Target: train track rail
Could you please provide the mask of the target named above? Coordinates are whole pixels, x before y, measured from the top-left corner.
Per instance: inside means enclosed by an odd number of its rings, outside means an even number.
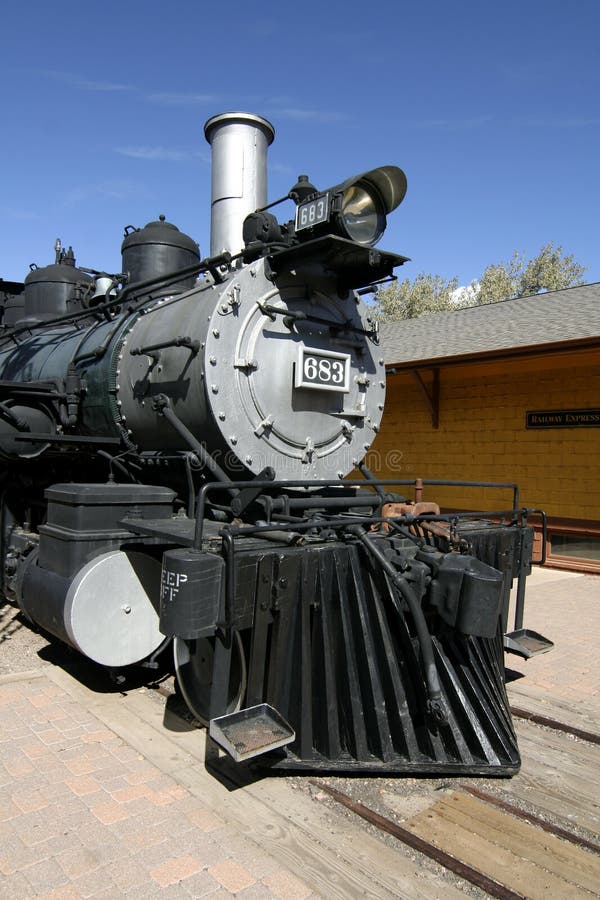
[[[523,810],[519,807],[464,783],[447,798],[434,804],[431,810],[399,824],[323,781],[314,780],[313,784],[333,800],[381,831],[428,858],[498,900],[524,900],[528,898],[550,898],[598,896],[600,889],[600,846]],[[488,818],[488,830],[502,836],[495,850],[486,854],[483,844],[490,839],[481,833],[481,818]],[[471,848],[461,847],[461,839],[456,834],[472,815],[473,841]],[[519,866],[505,867],[507,853],[512,853]],[[578,849],[564,851],[560,841],[568,841]],[[472,860],[480,852],[483,863],[481,867],[473,865]],[[552,835],[551,839],[540,839],[536,828]],[[486,814],[482,804],[497,808]],[[424,836],[429,830],[435,839]],[[452,806],[458,809],[458,815],[453,814]]]
[[[491,896],[503,900],[524,900],[524,895],[515,892],[478,870],[443,850],[431,842],[423,839],[406,828],[381,815],[360,802],[354,800],[340,791],[322,782],[312,782],[337,802],[380,830],[394,837],[411,848],[423,854],[465,880],[483,890]]]
[[[580,847],[600,855],[600,844],[594,842],[582,837],[559,826],[555,825],[536,815],[528,812],[517,806],[472,786],[464,784],[460,786],[463,791],[536,826],[549,833]]]
[[[363,789],[360,779],[339,783],[336,777],[307,779],[321,800],[328,798],[377,830],[392,848],[395,840],[414,853],[421,854],[459,879],[500,900],[586,898],[600,895],[600,844],[593,840],[593,831],[585,837],[566,827],[569,793],[564,796],[565,815],[558,815],[560,825],[548,820],[551,814],[528,797],[528,787],[522,785],[511,803],[501,787],[499,796],[473,784],[454,780],[430,789],[427,808],[408,815],[393,806],[396,820],[385,815],[371,788]],[[542,748],[548,740],[538,725],[555,733],[551,740],[560,742],[562,736],[578,738],[572,749],[565,744],[563,751],[571,756],[575,753],[589,757],[600,742],[599,735],[516,707],[513,712]],[[234,767],[228,767],[227,773],[230,789],[243,786],[247,773],[237,773]],[[172,697],[172,691],[164,684],[154,688],[164,697]],[[572,821],[575,829],[579,826],[576,816]],[[401,808],[402,796],[396,798]]]
[[[430,806],[414,815],[395,821],[323,780],[314,781],[324,794],[380,831],[426,857],[487,894],[500,900],[515,900],[519,898],[581,898],[600,895],[600,844],[548,819],[546,809],[543,815],[524,809],[518,804],[532,805],[527,799],[527,788],[511,802],[472,784],[455,782],[455,790],[448,786],[441,801],[431,798]],[[555,732],[554,742],[564,735],[578,739],[576,752],[589,756],[600,742],[600,736],[551,718],[516,708],[512,710],[516,718]],[[569,815],[569,795],[564,795],[565,816]],[[573,752],[565,746],[565,752],[572,756]]]
[[[456,896],[476,890],[500,900],[583,900],[600,896],[600,845],[595,840],[593,801],[587,800],[586,815],[580,815],[578,804],[582,795],[590,796],[597,759],[597,742],[584,742],[581,732],[562,723],[550,732],[554,720],[534,721],[517,715],[518,728],[527,748],[523,773],[508,781],[470,783],[468,779],[385,780],[322,776],[310,778],[256,780],[256,775],[220,759],[213,771],[232,799],[249,797],[278,806],[285,783],[292,781],[291,810],[296,797],[303,805],[303,843],[318,833],[320,865],[340,855],[343,841],[353,836],[352,860],[363,873],[373,873],[368,894],[376,897],[411,896],[411,892],[388,892],[392,872],[411,872],[416,897]],[[552,790],[562,805],[556,813],[536,802],[543,790]],[[169,682],[154,687],[166,699],[174,697]],[[570,766],[577,781],[579,794],[571,790]],[[179,715],[178,704],[172,703],[172,711]],[[323,832],[316,823],[326,824]],[[579,739],[567,741],[569,734]]]
[[[571,726],[549,717],[531,712],[518,707],[511,707],[511,712],[513,716],[550,728],[553,730],[562,732],[573,737],[595,744],[600,745],[600,735],[577,727]]]

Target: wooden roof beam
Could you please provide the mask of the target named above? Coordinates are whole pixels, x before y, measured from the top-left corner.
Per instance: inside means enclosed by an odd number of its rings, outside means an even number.
[[[431,415],[432,426],[435,430],[439,428],[439,413],[440,391],[440,371],[439,367],[432,367],[430,370],[432,374],[432,379],[430,384],[425,382],[419,370],[414,367],[411,371],[425,398]]]

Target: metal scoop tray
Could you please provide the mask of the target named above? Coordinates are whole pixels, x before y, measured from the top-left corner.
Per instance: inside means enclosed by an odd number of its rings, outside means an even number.
[[[554,647],[554,643],[537,632],[530,629],[521,628],[505,635],[504,640],[505,649],[527,659],[535,655],[549,651]]]
[[[223,716],[211,719],[209,725],[209,736],[237,762],[242,762],[291,743],[295,738],[295,732],[279,712],[268,704],[264,703]]]

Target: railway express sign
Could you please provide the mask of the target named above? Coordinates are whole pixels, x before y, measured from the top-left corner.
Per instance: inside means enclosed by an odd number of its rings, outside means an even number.
[[[591,409],[550,410],[540,411],[527,411],[526,416],[526,427],[531,429],[550,428],[595,427],[600,427],[600,407]]]

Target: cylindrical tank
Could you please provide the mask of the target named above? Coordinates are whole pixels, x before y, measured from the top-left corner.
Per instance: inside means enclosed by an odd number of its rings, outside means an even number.
[[[24,321],[37,321],[51,319],[68,313],[75,312],[82,308],[82,296],[94,282],[92,277],[75,266],[75,259],[71,252],[54,264],[40,268],[33,266],[25,280],[24,297]]]
[[[0,310],[1,318],[0,327],[5,328],[14,326],[17,321],[23,317],[24,311],[24,287],[23,283],[15,282],[7,282],[0,278]]]
[[[121,247],[123,272],[127,273],[129,283],[133,284],[164,276],[183,268],[191,266],[199,262],[200,256],[199,246],[191,237],[185,234],[161,215],[158,220],[147,223],[144,228],[138,229],[126,226],[124,239]],[[193,288],[197,276],[193,274],[167,287],[170,294],[180,292]]]
[[[343,477],[363,458],[379,430],[385,394],[385,362],[379,346],[363,332],[368,313],[357,297],[339,298],[320,285],[301,283],[290,276],[287,284],[271,281],[262,259],[231,274],[220,286],[203,285],[187,296],[162,302],[135,319],[113,357],[119,371],[114,399],[132,440],[142,450],[187,449],[184,440],[166,421],[153,401],[161,394],[169,398],[172,410],[228,473],[238,477],[259,472],[269,465],[279,478],[317,479]],[[340,373],[339,379],[314,387],[309,378],[319,370]],[[181,343],[152,350],[169,336],[189,337],[196,347]],[[84,413],[91,396],[92,366],[86,374],[88,394],[84,400]],[[285,322],[288,314],[294,321],[293,329]]]
[[[128,666],[140,661],[155,651],[165,639],[159,629],[159,618],[157,610],[161,569],[157,560],[144,553],[114,550],[95,557],[85,565],[71,578],[65,578],[50,570],[38,567],[33,559],[26,569],[23,580],[20,606],[31,620],[99,664],[114,667]]]
[[[206,139],[211,145],[212,155],[211,222],[211,255],[217,255],[225,250],[235,254],[243,248],[242,226],[246,215],[267,204],[267,149],[274,139],[274,128],[267,120],[257,115],[243,112],[228,112],[210,118],[206,123],[204,129]]]
[[[229,274],[222,285],[201,284],[189,293],[157,300],[117,322],[94,323],[86,332],[67,324],[40,330],[17,346],[9,344],[0,353],[0,375],[3,380],[61,382],[73,364],[86,385],[79,404],[77,434],[116,438],[123,434],[142,451],[190,449],[182,435],[167,423],[154,398],[167,397],[175,415],[229,474],[239,478],[271,466],[279,478],[314,479],[344,477],[365,455],[380,428],[385,392],[384,358],[375,338],[363,330],[368,313],[357,297],[341,298],[329,291],[327,285],[288,276],[272,281],[262,259]],[[14,454],[20,445],[17,424],[6,423],[4,452]]]

